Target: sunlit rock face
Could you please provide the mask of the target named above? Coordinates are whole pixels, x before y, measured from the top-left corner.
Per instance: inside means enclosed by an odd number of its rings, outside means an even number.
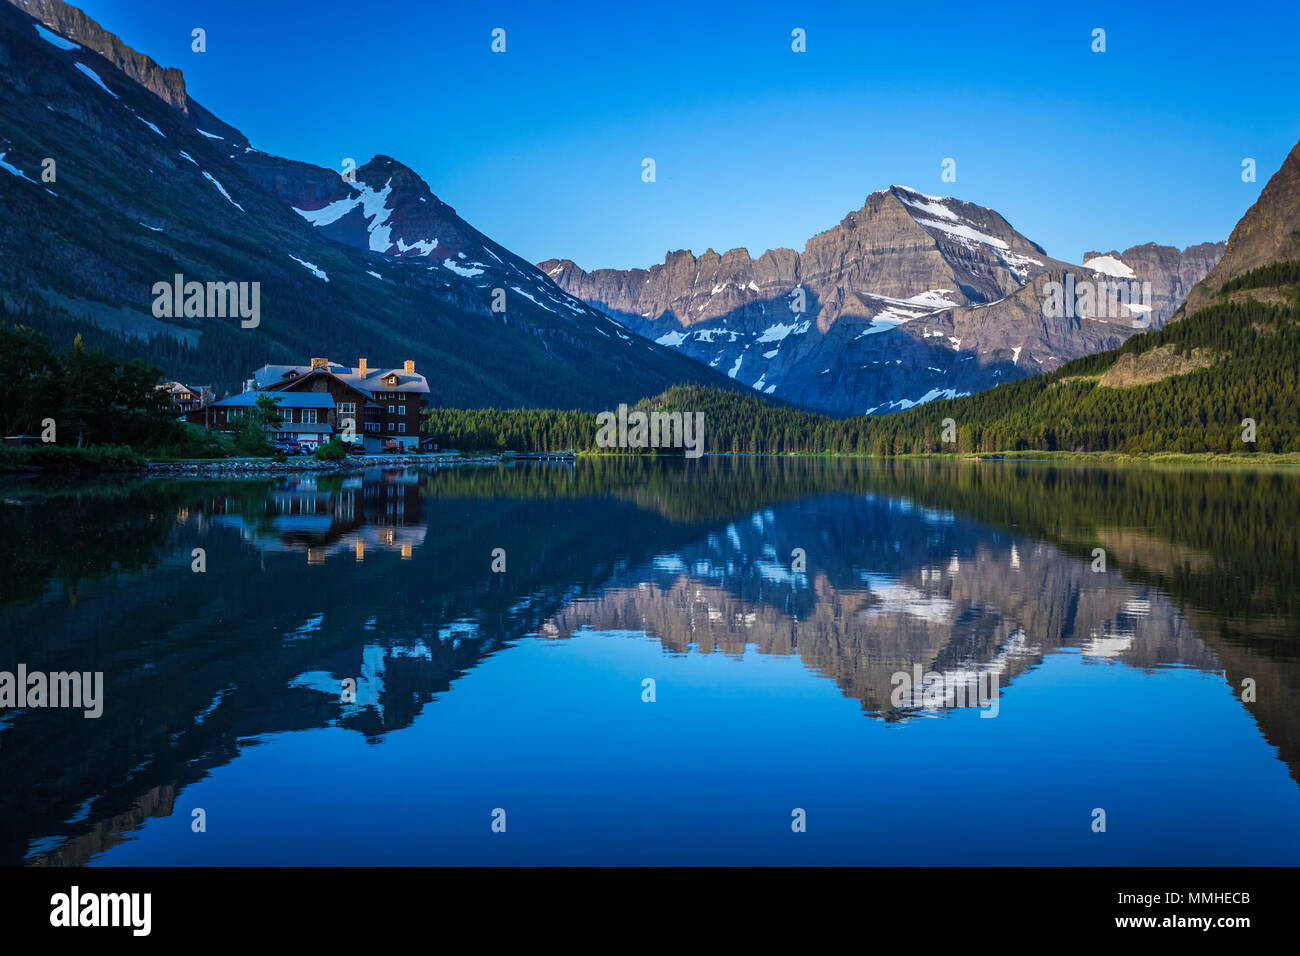
[[[649,269],[586,271],[570,260],[550,259],[538,266],[563,289],[613,316],[633,330],[676,349],[761,392],[816,409],[840,413],[886,414],[941,397],[952,397],[1054,369],[1070,359],[1116,347],[1141,327],[1159,327],[1213,264],[1223,245],[1206,244],[1184,251],[1148,244],[1079,265],[1054,259],[993,210],[955,198],[930,196],[904,186],[878,191],[834,227],[809,239],[802,252],[778,248],[753,259],[746,249],[671,252]],[[1069,273],[1081,282],[1119,281],[1150,283],[1151,299],[1137,310],[1082,308],[1078,316],[1044,315],[1045,283]]]

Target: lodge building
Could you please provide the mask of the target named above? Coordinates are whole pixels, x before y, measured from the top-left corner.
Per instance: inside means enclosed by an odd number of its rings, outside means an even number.
[[[213,390],[211,385],[192,387],[179,382],[171,381],[158,385],[157,389],[166,393],[176,411],[184,417],[191,412],[199,410],[210,404],[213,398]]]
[[[422,413],[428,407],[429,389],[426,377],[416,372],[414,362],[407,360],[401,368],[371,368],[363,357],[355,367],[338,365],[325,358],[312,358],[309,365],[265,365],[255,371],[241,394],[211,404],[206,422],[202,411],[189,419],[223,430],[237,430],[241,418],[261,395],[277,396],[284,421],[273,437],[291,438],[309,445],[318,444],[350,430],[367,453],[378,453],[395,444],[405,450],[419,450]]]

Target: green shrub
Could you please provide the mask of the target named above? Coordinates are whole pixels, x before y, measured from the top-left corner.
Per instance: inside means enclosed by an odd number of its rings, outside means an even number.
[[[182,423],[178,435],[171,441],[152,442],[139,449],[151,458],[168,459],[215,459],[228,457],[234,453],[235,443],[231,435],[191,423]]]
[[[341,460],[347,456],[348,452],[348,447],[338,437],[334,437],[328,442],[322,445],[315,451],[314,455],[318,460],[327,461],[334,461]]]

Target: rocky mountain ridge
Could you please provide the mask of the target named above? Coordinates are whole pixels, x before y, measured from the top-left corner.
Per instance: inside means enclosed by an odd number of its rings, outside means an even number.
[[[762,392],[820,410],[843,414],[884,414],[941,397],[957,397],[1057,367],[1069,359],[1116,347],[1136,331],[1160,326],[1213,263],[1218,245],[1205,244],[1182,251],[1150,244],[1075,265],[1051,257],[992,210],[959,199],[933,196],[900,185],[876,192],[836,226],[811,238],[802,251],[771,249],[755,259],[745,250],[668,253],[664,262],[646,269],[584,271],[570,260],[547,259],[538,266],[562,288],[612,316],[631,329],[693,357]],[[1091,289],[1053,315],[1051,282],[1063,289]],[[1141,300],[1143,282],[1150,282],[1150,303]]]

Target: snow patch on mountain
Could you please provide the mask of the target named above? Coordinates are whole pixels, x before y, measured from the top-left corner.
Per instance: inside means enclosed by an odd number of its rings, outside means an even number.
[[[317,209],[309,209],[293,206],[293,210],[314,226],[323,227],[334,223],[358,209],[367,223],[368,246],[371,251],[388,254],[395,250],[398,255],[413,253],[427,258],[440,244],[435,236],[408,241],[400,237],[393,239],[393,225],[391,219],[394,210],[387,204],[393,190],[391,176],[381,190],[367,184],[351,182],[347,185],[353,194],[329,203]],[[482,272],[454,270],[469,278]]]
[[[168,138],[166,136],[156,125],[140,116],[132,111],[136,118],[143,123],[159,136],[164,138]]]
[[[241,205],[232,198],[222,184],[213,176],[205,170],[201,170],[203,176],[211,182],[221,194],[224,198],[241,211],[245,211]]]
[[[60,49],[67,50],[80,50],[81,46],[58,35],[50,31],[40,24],[34,24],[35,28],[42,39]]]
[[[379,191],[366,184],[349,183],[349,188],[354,191],[354,195],[337,200],[315,210],[292,207],[297,213],[314,226],[319,227],[330,225],[359,207],[363,217],[368,221],[369,247],[373,252],[387,252],[392,245],[390,238],[391,229],[387,224],[391,212],[385,204],[392,190],[391,179]]]
[[[39,185],[36,181],[27,176],[21,169],[5,161],[5,157],[8,155],[8,151],[0,153],[0,167],[18,177],[34,184]]]
[[[543,303],[529,293],[515,286],[510,286],[511,290],[518,293],[533,302],[540,307],[555,314],[559,314],[552,308]],[[444,262],[444,265],[448,264]]]
[[[485,270],[484,268],[477,268],[483,264],[477,263],[473,263],[468,267],[461,266],[455,260],[448,258],[442,262],[443,267],[463,277],[470,278],[483,274]]]
[[[948,389],[932,389],[916,400],[911,400],[904,398],[884,403],[884,404],[868,410],[867,414],[871,414],[881,408],[904,410],[938,399],[950,399],[967,396],[970,392],[959,392],[954,389]]]
[[[423,256],[428,256],[438,245],[438,239],[417,240],[416,242],[408,244],[405,240],[398,238],[395,243],[399,253],[404,254],[409,251],[414,251]]]
[[[956,307],[958,303],[951,300],[947,297],[958,294],[951,290],[939,289],[934,289],[912,296],[901,301],[908,304],[928,306],[935,310],[939,310]]]
[[[928,230],[935,229],[943,232],[966,244],[974,242],[990,246],[1001,251],[1009,250],[1008,244],[1002,240],[979,231],[972,226],[964,222],[952,222],[924,219],[916,219],[917,224]]]
[[[328,282],[330,281],[328,276],[325,271],[319,268],[314,264],[289,253],[289,257],[303,266],[309,271],[313,273],[316,277]]]
[[[906,205],[919,210],[928,215],[933,216],[946,220],[959,221],[959,216],[943,204],[950,201],[950,197],[936,197],[928,196],[906,187],[896,187],[900,192],[908,194],[899,197]]]
[[[1030,271],[1029,266],[1036,265],[1042,267],[1046,264],[1041,261],[1030,256],[1013,253],[1006,251],[1001,251],[998,255],[1003,264],[1013,273],[1018,281],[1023,284],[1027,279]]]
[[[1117,258],[1107,255],[1094,257],[1083,262],[1084,267],[1109,276],[1120,278],[1135,279],[1136,275],[1133,269]]]
[[[805,334],[810,327],[810,320],[802,323],[792,323],[787,325],[780,322],[768,327],[756,341],[762,343],[780,341],[792,334]]]
[[[115,99],[119,99],[118,95],[108,88],[96,72],[87,66],[79,62],[74,64],[77,69],[103,90]]]

